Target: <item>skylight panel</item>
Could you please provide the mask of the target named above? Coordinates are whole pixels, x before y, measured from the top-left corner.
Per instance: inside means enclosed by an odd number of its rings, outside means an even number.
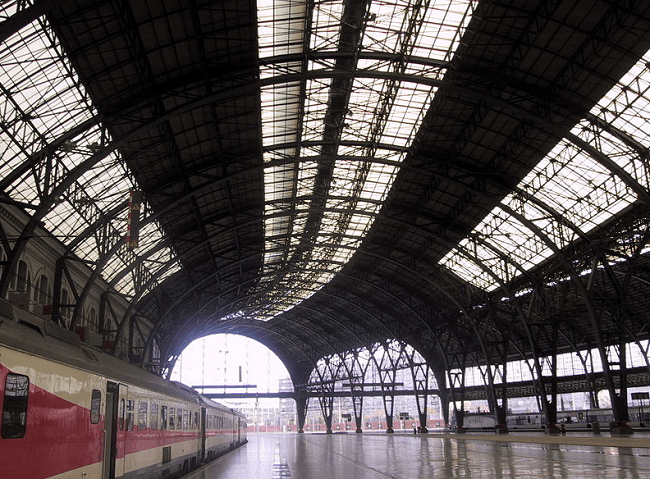
[[[340,30],[341,20],[343,12],[343,3],[338,1],[331,1],[325,0],[315,4],[312,16],[312,21],[310,41],[310,51],[337,51],[339,44]]]
[[[503,278],[507,276],[503,270],[504,262],[499,261],[500,257],[492,251],[485,248],[481,245],[468,239],[461,241],[456,250],[456,254],[448,255],[445,259],[443,265],[458,276],[466,279],[471,278],[471,283],[480,288],[488,290],[494,286],[495,280],[491,273]],[[491,271],[480,267],[477,258],[482,258],[482,261],[488,262],[497,268]]]
[[[260,58],[264,58],[295,53],[302,51],[304,38],[302,24],[307,7],[305,3],[292,0],[260,0],[257,2],[258,8],[258,42],[260,50]]]
[[[130,249],[127,254],[123,256],[115,255],[104,270],[107,280],[114,283],[115,289],[132,299],[137,294],[142,295],[151,290],[163,280],[176,272],[180,269],[180,263],[176,261],[172,251],[168,246],[164,245],[167,241],[162,233],[160,225],[155,222],[149,222],[140,229],[138,254],[140,258],[140,266],[145,266],[147,273],[144,277],[144,283],[140,284],[133,277],[138,271],[131,270],[125,274],[124,269],[132,267],[132,262],[124,260],[136,254]],[[139,286],[142,290],[136,290]]]
[[[270,152],[280,135],[277,131],[296,131],[295,145],[301,145],[294,158],[298,167],[295,192],[279,186],[274,178],[278,171],[268,167],[265,176],[267,199],[275,205],[266,208],[265,232],[269,239],[283,233],[291,238],[288,258],[303,241],[308,214],[295,216],[291,222],[281,222],[284,232],[280,231],[278,219],[269,213],[279,211],[276,203],[295,203],[294,208],[311,211],[317,171],[322,161],[327,161],[332,173],[327,186],[327,198],[319,229],[327,241],[310,246],[311,251],[302,253],[304,274],[293,272],[279,281],[289,289],[294,287],[313,292],[331,277],[306,272],[321,268],[326,260],[334,263],[326,268],[335,272],[347,262],[369,229],[390,189],[406,150],[410,146],[436,90],[431,86],[412,81],[382,78],[387,73],[420,75],[425,78],[440,78],[441,68],[420,60],[420,65],[403,60],[417,53],[421,58],[442,60],[454,50],[476,3],[446,1],[431,1],[427,10],[409,1],[375,1],[369,4],[357,44],[342,44],[340,33],[343,23],[344,5],[342,1],[316,2],[306,18],[289,17],[283,9],[271,19],[268,1],[259,8],[260,35],[282,41],[286,36],[288,21],[296,22],[290,30],[296,35],[296,28],[310,28],[303,32],[310,52],[339,52],[348,55],[346,59],[321,57],[305,63],[303,73],[315,73],[305,78],[301,92],[302,100],[300,117],[283,119],[274,110],[273,97],[265,94],[262,98],[263,118],[276,117],[263,125],[263,145]],[[271,295],[259,301],[258,319],[268,319],[279,312],[279,303]],[[345,86],[346,81],[334,80],[328,73],[340,68],[339,60],[353,75],[349,93],[331,90]],[[263,58],[269,51],[264,42],[260,49],[262,75],[280,70]],[[391,60],[359,59],[364,52],[390,53],[396,56]],[[278,258],[271,240],[267,239],[267,261]],[[375,78],[366,76],[354,78],[354,70],[382,74]],[[275,305],[264,314],[264,300]],[[267,268],[265,274],[282,274],[280,270]],[[276,21],[278,26],[271,32],[267,24]],[[333,97],[339,105],[331,112]],[[327,131],[328,146],[321,146]],[[264,277],[261,288],[272,279]],[[276,90],[284,87],[277,85],[270,88]],[[287,215],[296,215],[294,211],[287,211]],[[441,34],[448,30],[456,34]],[[292,307],[288,301],[284,308]]]
[[[579,148],[566,140],[562,140],[519,184],[519,188],[546,206],[545,210],[514,193],[507,196],[502,203],[509,205],[529,219],[561,248],[578,238],[579,233],[586,234],[636,201],[637,197],[634,191],[608,169]],[[650,74],[647,67],[650,57],[648,52],[601,100],[592,110],[591,114],[645,144],[650,143]],[[644,187],[650,186],[648,172],[637,152],[594,122],[582,120],[572,129],[572,133],[588,143],[614,161]],[[440,263],[476,286],[489,290],[497,288],[496,280],[487,278],[481,270],[470,264],[474,260],[466,255],[463,250],[469,248],[475,237],[498,238],[502,228],[515,222],[512,218],[498,228],[494,226],[494,219],[503,213],[497,206],[458,248],[451,251]],[[520,244],[513,244],[506,240],[490,241],[496,250],[506,254],[524,270],[532,268],[551,255],[553,251],[531,231],[520,238]],[[483,263],[503,272],[510,267],[496,258]],[[571,228],[553,215],[566,219]],[[509,274],[501,278],[511,278]]]
[[[162,272],[161,272],[157,278],[157,283],[159,284],[174,274],[181,270],[181,265],[179,261],[170,264],[168,263],[165,265],[166,269]],[[147,292],[152,290],[156,287],[153,285],[147,289]]]
[[[0,11],[0,20],[5,20],[10,18],[24,8],[24,0],[6,0],[2,6],[2,8]]]
[[[650,144],[650,74],[648,65],[650,65],[650,50],[636,64],[603,98],[592,110],[591,113],[605,122],[629,135],[640,143],[646,145]],[[617,162],[641,184],[646,187],[650,186],[648,178],[648,172],[643,160],[624,146],[620,146],[620,141],[612,138],[609,133],[597,130],[595,126],[591,125],[583,128],[584,134],[593,130],[593,134],[598,133],[609,144],[608,149],[615,151],[616,158],[621,158]]]
[[[306,88],[306,96],[304,105],[303,128],[303,133],[302,137],[303,141],[318,141],[322,139],[324,128],[323,120],[327,112],[331,79],[316,79],[307,81]],[[295,134],[301,134],[297,130]]]
[[[443,60],[450,60],[471,17],[471,4],[476,2],[470,1],[456,1],[450,2],[436,1],[432,2],[432,6],[426,11],[423,28],[415,43],[412,55],[434,57]],[[458,28],[453,26],[463,26]]]
[[[261,100],[263,105],[274,105],[274,108],[262,108],[262,126],[265,137],[269,139],[269,144],[284,144],[296,141],[296,132],[299,122],[298,113],[299,93],[299,83],[292,83],[283,85],[275,85],[262,88],[261,93]],[[283,153],[287,154],[291,154],[290,150],[266,151],[264,160],[269,161],[274,158],[279,156]]]
[[[387,144],[394,144],[400,146],[408,146],[411,142],[420,125],[426,111],[425,106],[430,104],[436,89],[422,85],[402,82],[389,116],[381,138],[381,142]]]
[[[0,83],[4,100],[0,114],[0,119],[6,128],[0,136],[1,160],[0,175],[4,176],[14,171],[32,156],[72,129],[95,117],[96,113],[76,73],[64,54],[45,18],[40,18],[17,32],[5,41],[0,60]],[[65,244],[70,245],[78,241],[78,236],[108,211],[127,201],[129,191],[135,187],[118,154],[113,152],[82,175],[61,195],[55,199],[55,205],[43,219],[45,227]],[[63,142],[59,150],[51,153],[52,163],[36,165],[6,189],[12,199],[35,205],[43,200],[43,178],[50,178],[54,185],[95,153],[98,147],[111,140],[100,125],[94,125],[75,137]],[[107,236],[103,240],[93,237],[80,240],[73,251],[81,258],[90,262],[97,261],[102,251],[122,240],[126,234],[126,208],[122,217],[110,218],[106,223]],[[136,258],[135,251],[118,254],[112,258],[106,270],[101,272],[104,278],[111,277]],[[148,236],[153,241],[162,241],[162,234],[156,223]],[[128,277],[131,286],[122,286],[123,291],[133,290],[133,278]],[[171,257],[172,253],[167,247],[162,254]]]
[[[301,97],[301,88],[298,82],[283,84],[274,84],[263,88],[261,94],[262,116],[262,132],[266,145],[285,144],[289,145],[293,143],[293,147],[269,150],[264,153],[264,160],[268,162],[276,159],[295,158],[299,150],[298,143],[298,131],[301,120],[299,117]],[[265,228],[267,237],[277,237],[287,233],[291,225],[287,218],[277,217],[276,214],[290,209],[293,193],[293,186],[296,180],[294,164],[271,166],[265,174],[265,187],[267,203],[265,210]],[[280,28],[266,40],[278,45],[287,44],[286,49],[279,51],[275,49],[274,54],[293,53],[300,46],[290,40],[296,38],[296,32],[300,32],[300,19],[291,18],[291,7],[288,2],[278,2],[279,10],[273,11],[271,1],[271,8],[267,7],[266,12],[260,11],[260,23],[271,22],[273,15],[280,21]],[[277,69],[269,68],[261,75],[268,76],[285,73],[289,70],[299,70],[301,63],[281,64]],[[274,247],[267,241],[265,264],[275,264],[284,256],[273,251]],[[264,54],[264,49],[260,49],[260,56]],[[277,181],[278,176],[282,178],[282,183]]]

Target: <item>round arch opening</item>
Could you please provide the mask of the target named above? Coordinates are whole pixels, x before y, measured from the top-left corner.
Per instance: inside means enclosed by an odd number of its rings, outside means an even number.
[[[183,351],[176,362],[169,379],[181,382],[196,389],[200,393],[212,398],[216,401],[243,413],[248,417],[249,432],[274,432],[282,430],[282,423],[295,421],[295,405],[292,399],[278,399],[277,392],[293,392],[293,385],[286,368],[279,358],[268,348],[259,342],[243,336],[228,334],[217,334],[203,337],[192,342]],[[265,398],[264,394],[275,394],[277,397]]]

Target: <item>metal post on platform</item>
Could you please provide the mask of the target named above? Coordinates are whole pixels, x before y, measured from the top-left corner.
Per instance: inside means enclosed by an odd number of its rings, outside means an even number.
[[[645,427],[645,419],[643,411],[644,401],[650,399],[650,393],[646,392],[639,392],[635,393],[631,393],[631,399],[634,400],[639,401],[639,427]]]

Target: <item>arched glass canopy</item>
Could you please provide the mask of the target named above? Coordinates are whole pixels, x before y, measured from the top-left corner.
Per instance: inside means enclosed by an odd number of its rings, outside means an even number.
[[[126,6],[118,0],[46,2],[14,1],[0,4],[0,204],[15,213],[11,229],[3,228],[1,294],[6,295],[21,258],[41,236],[62,244],[66,252],[51,262],[75,261],[86,269],[69,306],[77,315],[91,296],[118,294],[125,305],[105,329],[108,341],[126,342],[133,317],[142,322],[142,349],[160,346],[159,371],[164,370],[193,338],[230,330],[266,342],[286,363],[294,360],[293,376],[305,376],[322,357],[392,338],[412,344],[430,361],[448,360],[456,368],[464,354],[481,352],[486,365],[502,352],[490,347],[498,343],[510,360],[549,355],[556,346],[564,351],[607,347],[647,335],[647,270],[649,70],[648,7],[598,0],[524,3],[436,0],[307,2],[292,0],[140,3]],[[130,192],[143,192],[138,247],[127,245]]]

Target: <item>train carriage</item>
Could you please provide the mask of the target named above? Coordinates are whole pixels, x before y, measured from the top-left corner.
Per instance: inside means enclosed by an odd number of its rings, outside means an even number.
[[[199,395],[187,386],[162,379],[84,344],[72,333],[4,302],[0,302],[0,408],[2,415],[0,426],[0,476],[4,479],[86,478],[91,479],[144,478],[175,477],[246,442],[246,424],[244,416]]]
[[[236,416],[229,414],[229,409],[202,396],[199,399],[202,413],[202,417],[205,424],[205,433],[203,440],[202,449],[207,460],[211,460],[216,457],[236,447],[245,438],[246,432],[245,418],[240,415]]]

